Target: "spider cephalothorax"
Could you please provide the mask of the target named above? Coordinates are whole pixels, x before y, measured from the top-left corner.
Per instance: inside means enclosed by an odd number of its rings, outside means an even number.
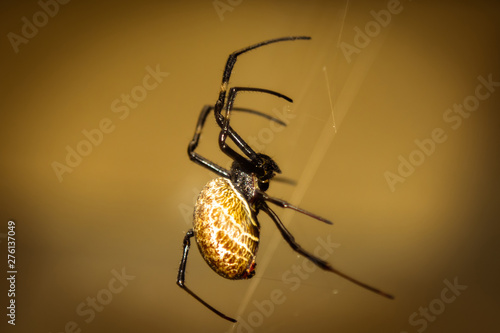
[[[259,158],[255,166],[250,167],[243,165],[236,161],[233,162],[230,170],[231,180],[238,190],[239,189],[248,201],[252,201],[255,196],[256,189],[263,191],[268,191],[270,181],[276,174],[281,172],[277,164],[268,155],[260,154],[256,154]]]
[[[207,183],[200,193],[195,205],[193,220],[193,228],[186,233],[183,244],[184,248],[177,279],[177,284],[205,306],[223,318],[233,322],[237,321],[221,313],[198,296],[185,285],[185,272],[191,237],[195,237],[199,250],[207,264],[219,275],[234,280],[251,278],[255,274],[256,262],[256,255],[260,238],[260,225],[257,219],[258,212],[262,211],[269,216],[276,225],[285,240],[295,251],[304,256],[322,269],[335,273],[364,288],[388,298],[393,296],[361,282],[335,269],[327,262],[315,256],[302,248],[283,224],[275,212],[269,207],[268,202],[284,208],[289,208],[326,223],[333,224],[328,220],[276,198],[270,197],[266,192],[273,177],[281,171],[276,162],[270,157],[264,154],[255,152],[238,134],[230,125],[231,111],[237,111],[251,113],[284,125],[280,120],[260,112],[249,109],[233,106],[237,93],[246,91],[266,93],[292,102],[291,98],[274,91],[260,88],[240,87],[228,88],[230,76],[238,56],[253,49],[276,42],[296,40],[307,40],[311,37],[300,36],[279,38],[262,42],[232,53],[227,60],[219,96],[214,106],[205,106],[200,113],[193,138],[188,147],[188,154],[192,161],[216,173],[218,177]],[[222,129],[219,136],[219,148],[234,161],[229,171],[195,152],[207,117],[212,110],[214,112],[216,124]],[[233,149],[225,142],[228,138],[236,145],[240,152]]]

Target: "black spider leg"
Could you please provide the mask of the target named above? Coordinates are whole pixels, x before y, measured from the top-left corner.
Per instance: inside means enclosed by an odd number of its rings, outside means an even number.
[[[285,37],[273,39],[258,43],[234,52],[230,54],[226,62],[221,85],[220,93],[214,108],[214,112],[216,120],[220,127],[223,128],[224,119],[221,114],[221,111],[225,104],[226,93],[232,71],[238,56],[249,51],[269,44],[283,41],[304,40],[308,40],[312,37],[304,36],[292,36],[288,37]],[[235,144],[250,158],[255,157],[255,152],[235,133],[231,131],[226,131],[226,136],[228,133]],[[235,152],[231,149],[228,149],[226,153],[231,157],[235,158],[246,165],[247,161],[240,155]],[[269,91],[269,93],[279,96],[282,94]]]
[[[185,273],[188,254],[190,246],[190,240],[194,235],[193,229],[189,229],[184,237],[183,246],[183,253],[182,258],[178,272],[177,283],[181,288],[187,292],[193,297],[212,311],[221,317],[227,320],[232,322],[236,322],[236,320],[232,318],[225,315],[219,311],[214,308],[203,300],[192,291],[185,285]]]
[[[215,116],[220,127],[222,128],[219,139],[219,145],[222,151],[234,160],[238,161],[241,165],[251,166],[255,167],[258,160],[258,156],[250,146],[235,132],[230,131],[231,127],[229,127],[231,110],[235,109],[233,106],[236,96],[239,91],[260,92],[270,94],[286,100],[293,103],[292,99],[280,93],[266,89],[246,87],[234,87],[229,90],[228,98],[225,110],[225,116],[222,116],[220,110],[214,109]],[[250,160],[249,161],[227,145],[226,140],[228,135],[236,145]]]
[[[334,268],[327,262],[321,259],[316,257],[301,247],[295,240],[292,234],[288,231],[279,218],[275,212],[263,201],[260,207],[266,214],[270,216],[278,228],[283,237],[292,248],[295,251],[304,256],[316,265],[322,269],[336,274],[348,280],[361,287],[371,291],[382,296],[391,299],[395,297],[376,288],[359,281],[341,272]],[[264,198],[264,199],[274,203],[276,203],[276,199],[269,200],[269,198]],[[286,208],[292,208],[290,207],[283,207]],[[278,199],[278,202],[282,201]]]
[[[200,165],[214,172],[220,176],[224,177],[229,178],[229,173],[227,170],[213,162],[212,162],[198,154],[195,151],[198,145],[203,127],[205,123],[207,116],[210,111],[214,110],[214,106],[205,105],[200,113],[194,135],[191,141],[188,146],[188,154],[191,160]],[[246,108],[232,108],[236,111],[246,112],[252,114],[258,115],[285,126],[287,125],[283,121],[261,112]],[[237,136],[230,127],[227,132],[233,133],[233,135]]]
[[[220,111],[223,107],[225,103],[225,96],[232,70],[236,62],[238,56],[249,51],[269,44],[283,41],[302,40],[308,40],[312,37],[304,36],[291,36],[289,37],[284,37],[273,39],[258,43],[253,45],[234,52],[230,54],[226,62],[222,80],[221,89],[218,99],[215,106],[216,110]]]
[[[267,119],[275,122],[283,126],[286,126],[286,123],[279,119],[275,117],[269,115],[252,109],[240,107],[234,107],[233,110],[236,111],[244,112],[261,116]]]
[[[271,197],[266,193],[263,191],[257,189],[256,192],[257,196],[261,198],[266,201],[270,202],[283,208],[288,208],[296,211],[306,215],[322,222],[332,225],[333,223],[330,221],[315,214],[300,208],[289,203],[281,199]]]
[[[273,177],[273,181],[275,182],[279,182],[285,184],[294,186],[297,185],[297,181],[293,179],[286,177],[278,175],[278,176]]]

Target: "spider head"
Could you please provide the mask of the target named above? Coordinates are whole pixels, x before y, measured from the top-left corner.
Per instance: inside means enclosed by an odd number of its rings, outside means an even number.
[[[254,160],[256,170],[256,174],[259,182],[259,188],[264,191],[268,190],[269,185],[269,181],[277,174],[275,173],[282,173],[276,162],[270,157],[264,154],[258,153],[258,159]]]
[[[256,187],[262,191],[266,191],[269,187],[269,182],[277,173],[281,173],[281,171],[276,163],[269,156],[262,154],[257,154],[257,158],[250,160],[248,164],[242,165],[237,161],[233,161],[230,172],[231,178],[230,178],[233,183],[249,201],[252,201],[255,194]]]

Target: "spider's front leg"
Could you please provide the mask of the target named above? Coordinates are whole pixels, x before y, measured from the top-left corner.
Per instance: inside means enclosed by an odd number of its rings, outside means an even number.
[[[202,130],[204,126],[207,116],[210,111],[214,109],[213,106],[205,105],[200,113],[193,138],[190,142],[188,146],[188,154],[191,160],[200,165],[214,172],[220,176],[228,178],[229,177],[229,173],[226,169],[207,159],[195,152],[199,142]]]
[[[188,146],[188,153],[190,160],[214,172],[220,176],[230,178],[229,171],[195,152],[199,142],[203,128],[205,124],[208,114],[215,109],[213,105],[205,105],[201,111],[196,126],[194,135]],[[235,107],[231,110],[242,112],[244,112],[260,116],[285,126],[287,125],[281,120],[261,112],[246,108]],[[242,142],[251,150],[236,132],[228,125],[227,134],[236,142]],[[220,124],[221,129],[224,123],[221,119]],[[219,111],[219,116],[223,118]]]
[[[243,91],[267,93],[284,99],[289,102],[293,102],[292,99],[280,93],[266,89],[246,87],[234,87],[229,90],[228,98],[225,110],[225,116],[222,116],[221,111],[223,111],[219,107],[214,109],[215,117],[219,126],[222,128],[219,137],[219,145],[221,150],[232,159],[239,162],[241,165],[245,165],[249,167],[256,167],[256,161],[258,160],[258,156],[252,148],[235,132],[234,132],[230,126],[230,121],[231,111],[236,109],[233,105],[238,92]],[[250,160],[245,158],[226,144],[227,137],[230,137],[236,145]]]

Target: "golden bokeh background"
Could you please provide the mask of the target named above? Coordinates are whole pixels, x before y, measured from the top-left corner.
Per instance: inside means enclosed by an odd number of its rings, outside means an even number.
[[[500,309],[499,183],[500,7],[496,2],[366,1],[141,1],[43,1],[2,2],[0,162],[1,181],[0,244],[2,252],[1,331],[14,332],[361,332],[493,332]],[[312,251],[330,241],[328,261],[341,270],[397,296],[392,302],[362,289],[334,275],[310,267],[287,246],[269,218],[260,214],[262,230],[256,277],[248,281],[228,281],[214,274],[201,258],[195,245],[190,252],[186,284],[219,310],[240,320],[236,326],[220,319],[179,288],[175,283],[184,234],[190,227],[190,216],[196,194],[214,175],[189,161],[186,150],[202,105],[215,103],[226,58],[231,52],[263,40],[290,35],[311,35],[313,40],[275,43],[239,57],[230,85],[273,89],[294,99],[293,105],[272,96],[252,93],[240,94],[236,104],[284,117],[289,125],[284,129],[253,115],[234,113],[232,126],[248,141],[278,162],[285,176],[296,181],[297,185],[275,182],[268,192],[335,221],[330,227],[302,215],[275,208],[300,244]],[[16,326],[7,324],[7,221],[16,221]],[[218,151],[216,126],[210,117],[198,152],[225,166],[229,159]],[[465,104],[461,115],[449,110]],[[86,156],[67,157],[72,149]],[[448,285],[467,286],[453,291]]]

